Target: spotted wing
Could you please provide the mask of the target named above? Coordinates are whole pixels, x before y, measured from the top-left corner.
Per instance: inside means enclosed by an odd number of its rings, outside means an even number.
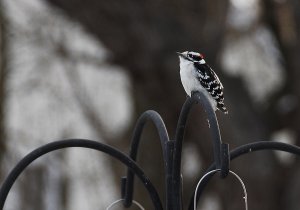
[[[201,64],[197,62],[194,62],[194,65],[197,71],[197,77],[200,83],[209,93],[212,97],[217,103],[217,108],[223,112],[227,114],[227,110],[224,104],[223,86],[218,77],[208,64]]]

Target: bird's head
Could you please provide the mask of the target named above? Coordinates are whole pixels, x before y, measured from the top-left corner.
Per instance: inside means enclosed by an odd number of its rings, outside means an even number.
[[[186,51],[181,53],[179,52],[176,53],[178,54],[180,59],[183,59],[187,61],[194,62],[199,62],[201,64],[205,64],[204,56],[201,53],[189,51]]]

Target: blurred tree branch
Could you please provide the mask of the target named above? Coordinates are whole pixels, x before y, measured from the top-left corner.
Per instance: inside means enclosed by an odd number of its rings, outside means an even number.
[[[75,100],[78,103],[83,115],[86,117],[84,117],[89,123],[89,124],[101,139],[105,139],[105,141],[109,142],[113,141],[112,140],[110,136],[106,131],[100,118],[97,113],[96,108],[91,102],[93,101],[88,95],[83,93],[84,88],[77,69],[76,63],[71,63],[70,65],[65,67],[66,78],[67,78],[70,85],[72,89]]]
[[[282,61],[284,65],[286,73],[286,84],[282,91],[275,100],[273,109],[271,113],[276,113],[276,120],[271,115],[270,123],[276,129],[284,127],[289,127],[297,132],[297,143],[300,144],[300,131],[299,127],[300,121],[300,112],[299,107],[300,103],[300,85],[298,81],[300,77],[299,67],[300,67],[300,28],[300,18],[299,13],[300,9],[300,5],[298,1],[289,0],[280,2],[268,0],[264,2],[264,13],[266,22],[271,28],[278,41],[280,50],[283,56],[283,60]],[[285,105],[286,106],[291,106],[288,101],[284,102],[284,96],[288,96],[287,95],[294,99],[295,103],[296,103],[289,112],[279,112],[275,108],[281,98]]]

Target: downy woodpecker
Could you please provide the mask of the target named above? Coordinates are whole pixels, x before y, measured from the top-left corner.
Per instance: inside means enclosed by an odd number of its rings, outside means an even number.
[[[180,75],[182,84],[187,94],[191,96],[192,92],[196,91],[200,91],[207,95],[215,111],[217,109],[227,114],[228,112],[224,104],[223,86],[218,77],[208,64],[206,64],[205,60],[203,55],[196,52],[186,51],[181,53],[177,53],[180,59]]]

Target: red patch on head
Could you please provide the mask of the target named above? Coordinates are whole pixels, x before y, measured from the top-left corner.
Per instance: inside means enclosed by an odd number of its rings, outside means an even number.
[[[204,59],[204,55],[200,53],[199,54],[201,59]]]

